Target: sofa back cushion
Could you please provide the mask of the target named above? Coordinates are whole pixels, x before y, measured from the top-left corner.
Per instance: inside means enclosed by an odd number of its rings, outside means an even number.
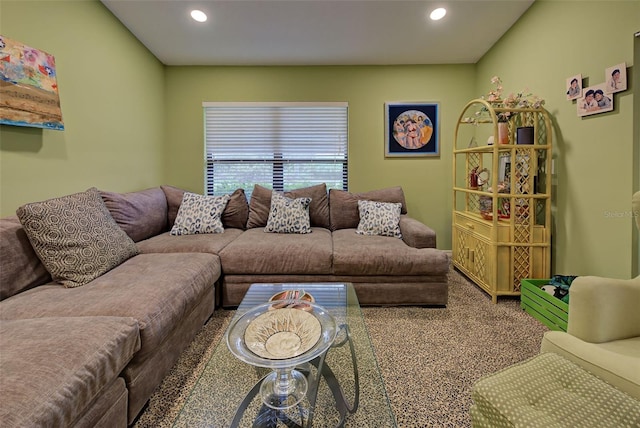
[[[342,229],[353,228],[357,228],[360,220],[359,216],[358,201],[363,200],[401,204],[401,213],[406,215],[407,211],[403,189],[399,186],[360,193],[351,193],[346,191],[334,189],[330,189],[329,194],[330,227],[332,231]]]
[[[113,218],[116,222],[127,234],[134,242],[136,242],[146,239],[164,232],[168,229],[167,224],[168,209],[165,194],[160,187],[156,187],[136,192],[124,193],[119,193],[104,191],[100,191],[103,200]]]
[[[309,214],[311,226],[316,227],[329,228],[329,205],[326,184],[321,182],[321,184],[289,191],[282,193],[288,198],[294,199],[301,198],[311,198],[311,202],[309,206]],[[271,205],[272,190],[256,184],[253,190],[249,207],[249,216],[247,224],[247,229],[259,227],[266,227],[269,216]]]
[[[0,301],[26,290],[51,281],[51,276],[37,256],[17,216],[12,216],[0,219],[0,258],[2,265],[0,271]]]
[[[137,250],[135,244],[113,219],[96,188],[92,188],[87,191],[39,202],[22,205],[16,212],[37,255],[55,280],[67,287],[78,287],[91,281],[137,254]]]
[[[230,194],[230,199],[222,215],[222,223],[225,228],[245,229],[249,213],[249,205],[244,190],[240,188]],[[168,226],[170,230],[173,226],[185,192],[185,190],[172,186],[164,185],[160,187],[164,191],[168,206]]]

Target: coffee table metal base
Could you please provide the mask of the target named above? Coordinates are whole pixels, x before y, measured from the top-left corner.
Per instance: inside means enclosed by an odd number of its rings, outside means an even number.
[[[325,380],[334,397],[336,409],[341,417],[336,428],[343,427],[348,416],[357,411],[359,403],[359,381],[355,348],[347,325],[343,324],[339,326],[338,335],[329,350],[318,357],[296,369],[306,375],[309,385],[307,396],[310,405],[305,410],[303,405],[298,405],[286,410],[275,409],[263,403],[253,424],[253,428],[275,428],[280,424],[292,428],[305,428],[312,427],[314,411],[321,379]],[[354,397],[353,401],[349,402],[334,373],[325,360],[327,354],[331,349],[348,345],[350,349],[355,381]],[[259,393],[264,377],[251,389],[239,406],[231,424],[232,428],[239,427],[244,414],[249,405]],[[310,365],[314,366],[316,370],[314,375]]]

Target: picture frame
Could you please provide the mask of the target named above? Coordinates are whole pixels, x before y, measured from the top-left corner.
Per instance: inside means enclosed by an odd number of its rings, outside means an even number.
[[[604,92],[610,94],[626,90],[627,88],[627,83],[626,64],[625,62],[606,68],[605,73],[606,91]]]
[[[582,97],[582,74],[576,74],[578,75],[571,76],[566,79],[566,100],[572,100],[577,99]]]
[[[499,166],[498,183],[510,183],[511,179],[511,157],[509,153],[501,153],[499,160]]]
[[[607,83],[602,83],[600,84],[584,88],[584,97],[577,100],[577,114],[581,117],[605,112],[613,110],[614,99],[612,95],[607,93],[606,92]]]
[[[64,126],[58,90],[56,66],[54,56],[42,50],[31,47],[13,39],[0,35],[0,97],[3,101],[0,110],[0,125],[6,125],[41,128],[55,130],[64,130]]]
[[[385,102],[385,158],[402,157],[439,157],[439,102]]]

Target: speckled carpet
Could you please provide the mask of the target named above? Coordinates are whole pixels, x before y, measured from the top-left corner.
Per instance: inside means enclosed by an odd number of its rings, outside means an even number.
[[[471,390],[473,383],[483,375],[488,374],[537,354],[546,327],[519,308],[519,298],[502,298],[494,305],[489,296],[452,269],[449,274],[449,303],[446,308],[406,307],[364,307],[363,312],[390,401],[399,427],[470,427]],[[234,313],[228,310],[217,310],[190,347],[184,351],[179,361],[151,398],[148,405],[134,425],[138,428],[170,427],[214,347],[218,343]]]

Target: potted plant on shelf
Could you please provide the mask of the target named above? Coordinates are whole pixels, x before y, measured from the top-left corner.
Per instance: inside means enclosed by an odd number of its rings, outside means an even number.
[[[523,91],[515,93],[511,93],[503,99],[502,96],[503,91],[502,80],[498,75],[491,78],[491,84],[495,86],[485,95],[481,96],[481,99],[485,100],[497,109],[502,109],[496,115],[498,122],[498,140],[500,144],[508,144],[509,140],[509,129],[508,122],[517,116],[517,112],[510,111],[510,109],[529,108],[540,108],[545,104],[545,100],[529,92]],[[475,112],[474,117],[462,119],[466,122],[478,123],[480,119],[486,118],[488,111],[487,107],[483,107]]]

